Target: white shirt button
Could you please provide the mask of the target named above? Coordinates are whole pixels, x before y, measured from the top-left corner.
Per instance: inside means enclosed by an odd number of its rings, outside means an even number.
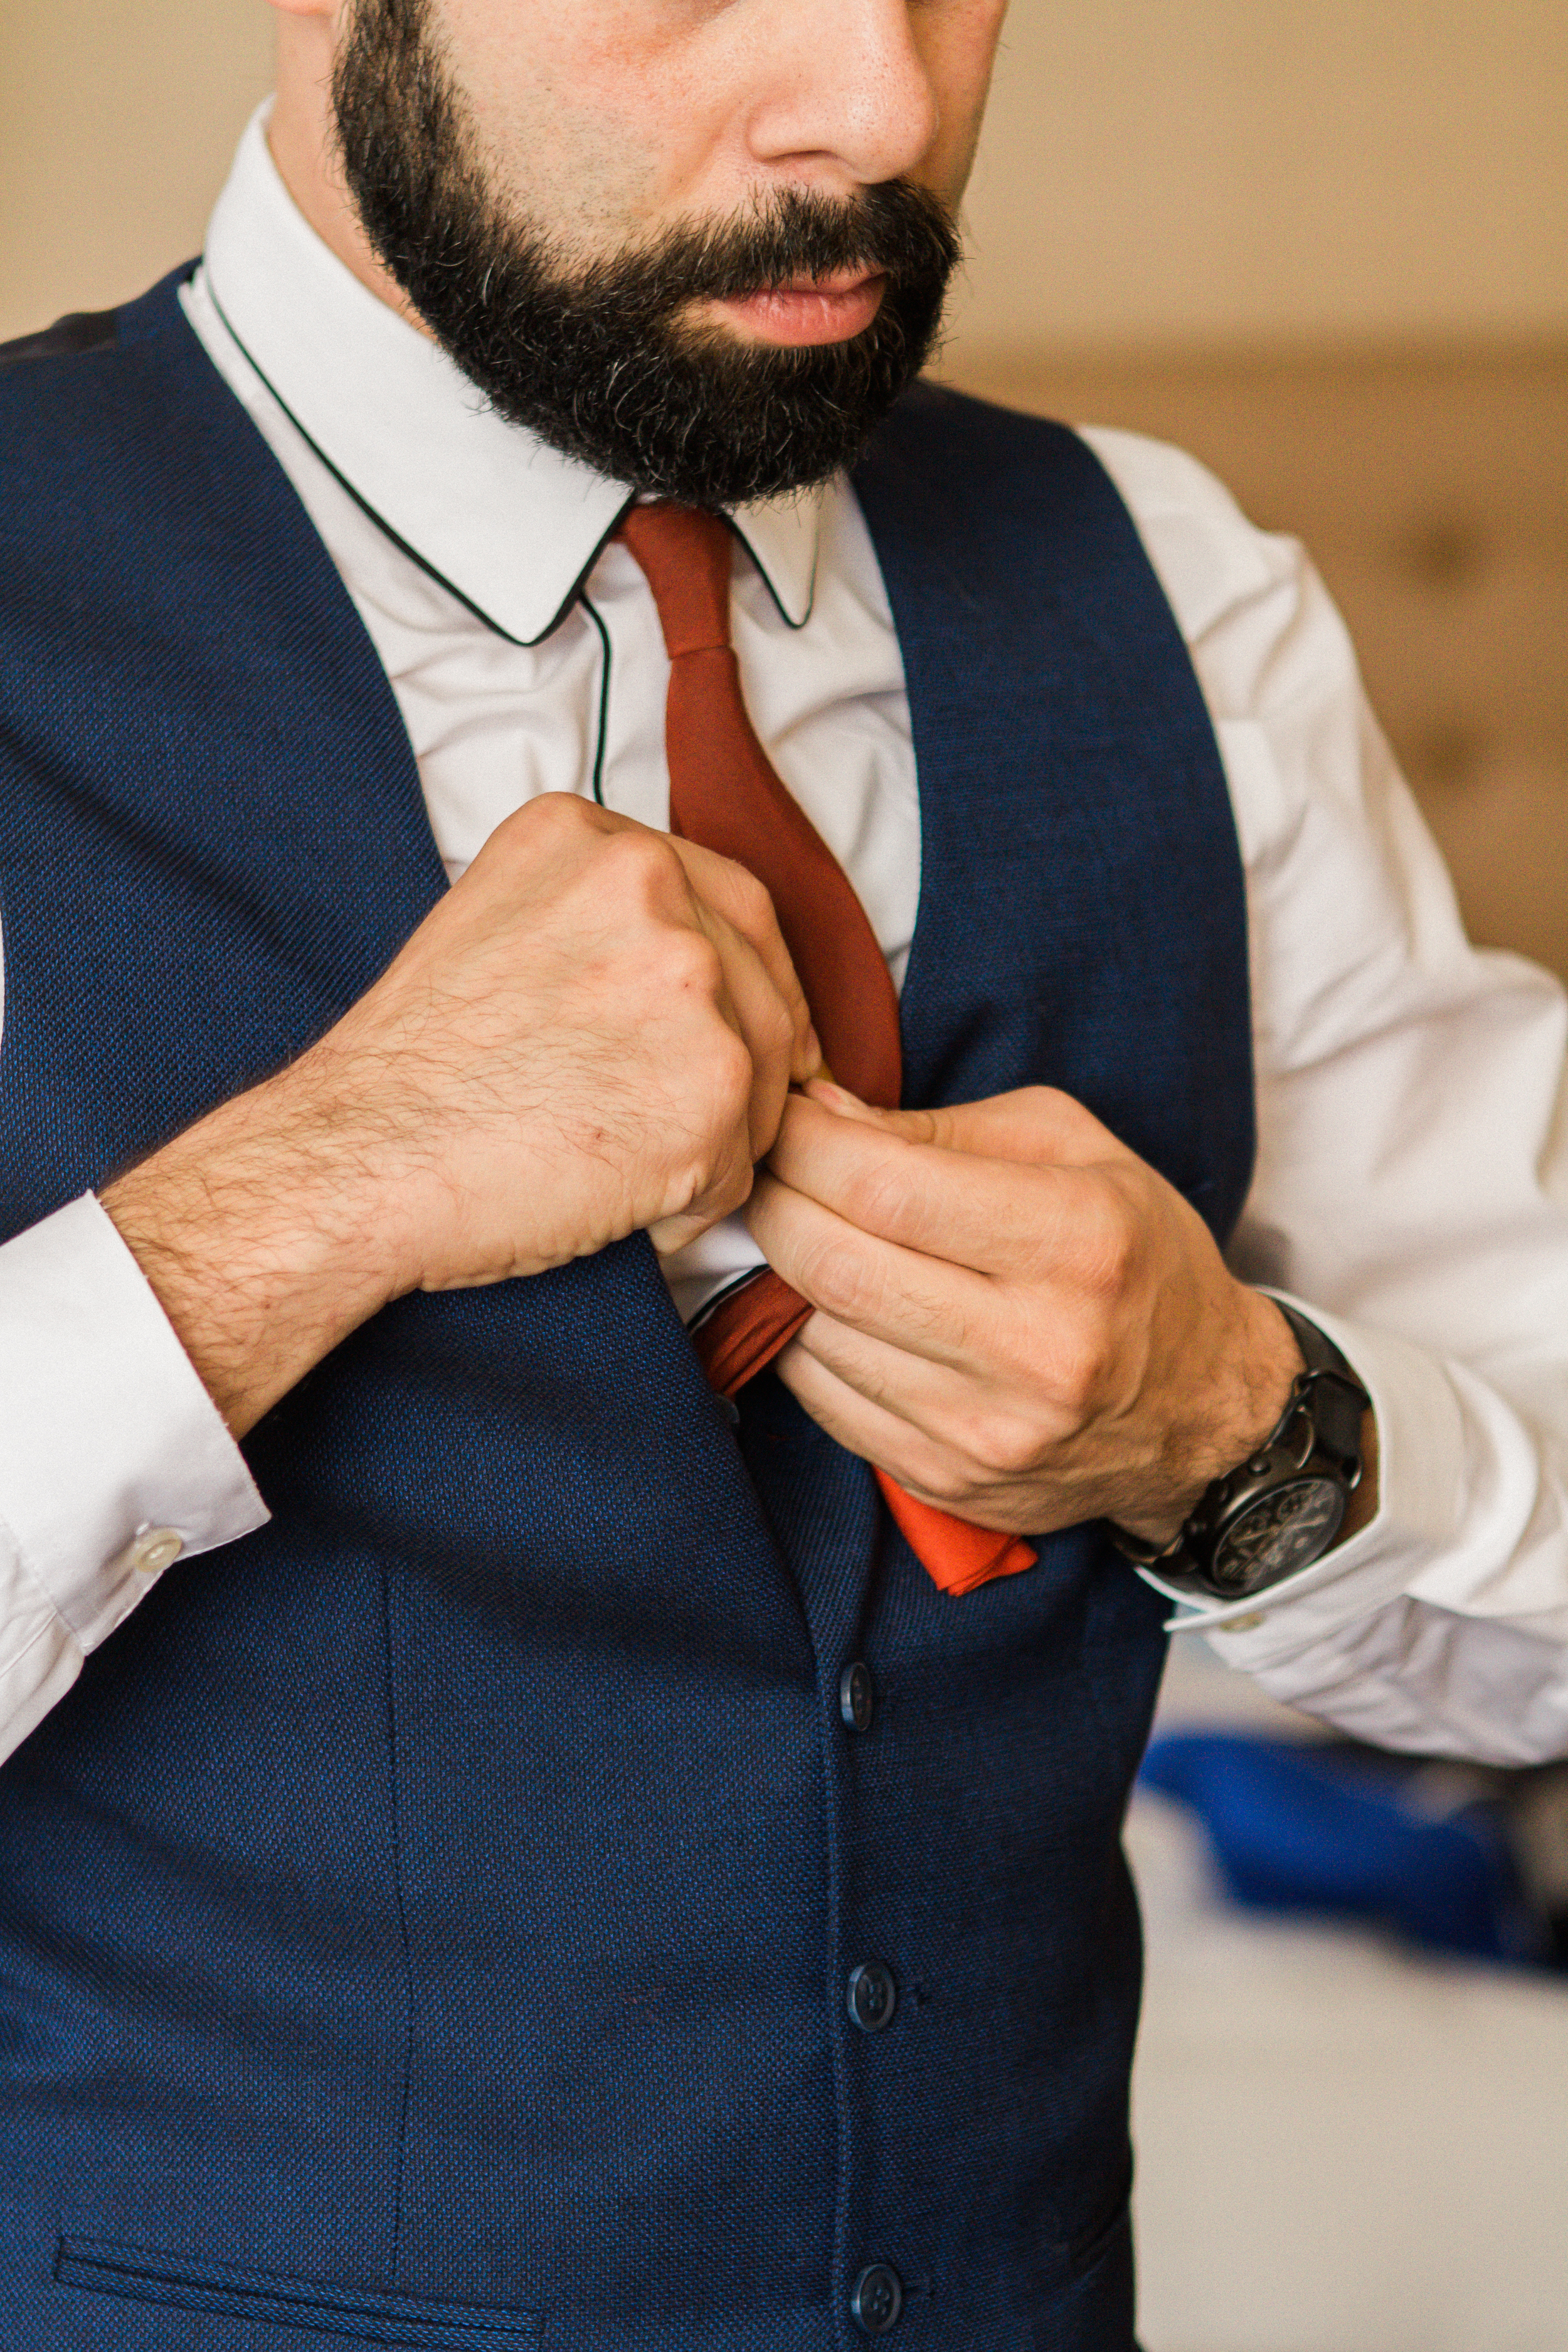
[[[135,1569],[148,1576],[159,1574],[179,1557],[184,1548],[184,1538],[177,1531],[168,1528],[145,1528],[138,1534],[131,1549],[131,1562]]]

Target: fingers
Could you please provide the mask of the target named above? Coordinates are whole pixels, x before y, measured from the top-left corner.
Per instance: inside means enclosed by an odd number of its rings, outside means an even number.
[[[672,835],[669,843],[680,859],[696,898],[748,944],[787,1011],[791,1031],[788,1078],[799,1086],[816,1076],[822,1066],[821,1049],[811,1023],[811,1014],[765,887],[742,866],[703,847]]]
[[[867,1398],[805,1347],[805,1333],[780,1354],[775,1368],[781,1379],[815,1421],[839,1444],[889,1474],[909,1491],[930,1502],[939,1500],[928,1481],[942,1478],[941,1451],[904,1417]]]
[[[798,1335],[801,1350],[857,1395],[944,1449],[970,1454],[977,1464],[1002,1445],[992,1382],[978,1381],[971,1372],[958,1370],[870,1336],[819,1310]],[[1001,1463],[986,1465],[1000,1471]]]
[[[748,1227],[775,1271],[816,1307],[858,1331],[954,1369],[969,1370],[985,1360],[984,1336],[999,1312],[995,1286],[981,1273],[908,1249],[859,1228],[845,1217],[765,1173],[760,1173],[745,1210]]]
[[[812,1097],[842,1117],[874,1125],[910,1142],[998,1160],[1037,1164],[1081,1167],[1135,1157],[1076,1099],[1058,1089],[1040,1087],[1024,1088],[975,1102],[917,1110],[882,1111],[865,1105],[844,1089],[817,1079],[808,1089]]]
[[[988,1274],[1017,1275],[1081,1244],[1081,1220],[1106,1213],[1098,1181],[1069,1166],[1031,1165],[906,1139],[890,1120],[864,1111],[829,1109],[814,1086],[810,1097],[788,1101],[769,1165],[784,1184],[835,1213],[857,1229],[924,1255]]]
[[[642,1065],[654,1074],[647,1136],[636,1148],[653,1186],[668,1160],[671,1202],[647,1221],[664,1247],[675,1247],[744,1201],[753,1168],[775,1137],[789,1087],[817,1073],[822,1058],[805,1001],[765,888],[740,865],[568,794],[538,797],[497,828],[465,879],[461,950],[470,955],[477,931],[476,907],[489,909],[503,962],[512,939],[528,935],[530,916],[563,923],[570,941],[566,961],[583,961],[585,986],[570,1013],[624,1041],[628,1066]],[[526,988],[531,967],[518,960],[516,980]]]
[[[782,1022],[786,1040],[784,1083],[803,1083],[821,1070],[821,1054],[804,994],[765,888],[745,868],[697,845],[658,832],[572,794],[542,794],[510,816],[489,838],[469,871],[477,882],[489,876],[509,907],[525,891],[570,868],[598,898],[612,859],[623,897],[629,893],[651,919],[678,924],[692,919],[724,958],[738,1014],[744,1005],[742,1034],[749,1047],[754,1039],[770,1066],[776,1057],[773,1032]],[[770,992],[779,1004],[776,1017],[768,1008]],[[738,955],[736,943],[743,942],[750,958]]]
[[[762,956],[747,938],[700,898],[695,903],[699,922],[719,955],[722,975],[719,1009],[743,1043],[752,1063],[747,1118],[750,1160],[754,1163],[765,1155],[776,1138],[800,1042],[798,1025]]]
[[[942,1509],[954,1510],[972,1522],[1012,1532],[1037,1533],[1054,1522],[1038,1495],[1008,1482],[1002,1485],[903,1416],[869,1399],[811,1350],[808,1325],[801,1336],[777,1360],[778,1374],[807,1412],[842,1446],[889,1474],[908,1494]]]

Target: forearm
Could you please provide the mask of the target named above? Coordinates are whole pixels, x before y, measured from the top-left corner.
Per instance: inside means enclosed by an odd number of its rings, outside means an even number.
[[[198,1376],[237,1438],[399,1288],[386,1202],[374,1180],[374,1144],[333,1105],[318,1072],[308,1062],[225,1105],[102,1191],[101,1202],[143,1272]]]

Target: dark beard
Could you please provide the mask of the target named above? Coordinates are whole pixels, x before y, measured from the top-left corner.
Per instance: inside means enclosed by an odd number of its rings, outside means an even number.
[[[505,217],[486,179],[463,109],[428,31],[426,0],[362,0],[334,75],[333,98],[345,179],[374,250],[440,343],[501,415],[605,475],[651,494],[709,509],[734,505],[816,484],[851,462],[930,354],[959,247],[952,224],[936,198],[903,181],[884,184],[847,203],[787,190],[740,220],[669,231],[656,243],[569,274],[556,267],[548,241]],[[680,323],[686,305],[854,268],[885,272],[888,288],[875,320],[847,342],[792,350],[751,346]]]

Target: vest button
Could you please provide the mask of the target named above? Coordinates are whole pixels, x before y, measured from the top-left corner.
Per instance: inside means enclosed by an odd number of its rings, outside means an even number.
[[[847,2008],[852,2021],[864,2032],[878,2032],[891,2022],[897,2005],[897,1989],[891,1972],[881,1963],[873,1961],[858,1965],[850,1974],[847,1985]]]
[[[870,1673],[864,1662],[858,1660],[844,1667],[839,1685],[839,1703],[841,1717],[847,1727],[864,1734],[870,1727],[875,1714],[875,1691]]]
[[[897,2273],[889,2265],[878,2263],[866,2266],[855,2280],[850,2297],[850,2313],[859,2327],[868,2336],[880,2336],[893,2327],[901,2315],[904,2300],[902,2284]]]

